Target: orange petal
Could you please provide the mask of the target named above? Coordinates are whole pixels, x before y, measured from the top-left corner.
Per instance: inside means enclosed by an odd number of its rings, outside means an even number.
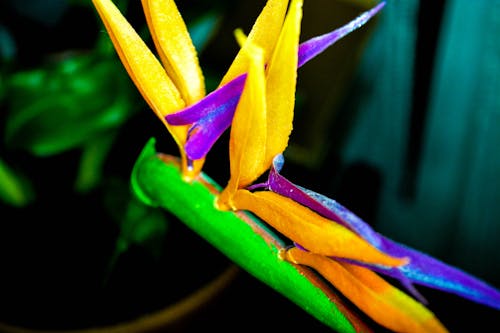
[[[235,208],[250,211],[258,216],[285,236],[314,253],[330,256],[352,259],[364,262],[388,266],[399,266],[408,262],[403,258],[395,258],[383,253],[348,229],[319,215],[308,208],[299,204],[292,200],[275,193],[265,191],[252,193],[246,190],[238,190],[234,196],[233,201]]]
[[[292,131],[292,126],[295,102],[295,96],[297,73],[298,51],[301,21],[302,17],[302,0],[292,0],[289,11],[285,20],[284,26],[271,59],[267,67],[266,79],[267,85],[267,97],[268,113],[267,117],[269,133],[267,137],[266,152],[266,159],[264,164],[264,170],[269,168],[274,157],[284,151],[288,144],[289,135]]]
[[[108,0],[92,0],[106,28],[120,58],[129,75],[151,108],[166,126],[182,150],[182,145],[185,141],[187,133],[187,126],[171,126],[165,121],[164,116],[177,111],[183,108],[185,104],[179,92],[164,70],[160,63],[148,48],[144,42],[123,16],[112,2]]]
[[[173,0],[142,0],[144,10],[150,32],[163,65],[170,77],[176,85],[187,104],[191,104],[203,98],[205,94],[205,85],[196,50],[193,44],[187,28],[177,7]]]
[[[267,63],[273,51],[281,31],[288,4],[288,0],[268,0],[264,8],[253,26],[251,31],[248,36],[248,40],[252,45],[256,45],[264,50],[264,63]],[[220,85],[227,83],[238,76],[246,72],[248,69],[249,58],[245,55],[246,51],[243,47],[237,55],[229,69],[221,81]]]
[[[266,115],[266,110],[264,62],[262,49],[255,46],[248,45],[245,49],[249,54],[250,61],[247,79],[232,122],[230,137],[230,170],[231,176],[228,185],[220,196],[219,204],[232,207],[231,198],[238,188],[244,187],[250,184],[260,176],[262,163],[265,156],[265,149],[267,128]]]
[[[301,250],[297,248],[291,248],[284,255],[285,259],[295,263],[306,265],[314,269],[325,278],[358,307],[378,323],[396,332],[421,333],[441,333],[448,331],[434,315],[431,311],[400,290],[389,284],[375,273],[366,268],[346,263],[338,262],[330,258]]]

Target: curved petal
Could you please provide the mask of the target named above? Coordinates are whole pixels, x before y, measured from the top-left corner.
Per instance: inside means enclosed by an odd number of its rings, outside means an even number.
[[[390,256],[378,250],[350,230],[323,217],[290,199],[275,193],[266,191],[252,193],[246,190],[238,190],[234,196],[233,201],[234,205],[237,209],[248,210],[255,214],[282,234],[291,240],[300,244],[312,252],[324,255],[351,259],[374,264],[392,267],[407,264],[406,258],[398,258]]]
[[[274,192],[290,198],[295,201],[313,210],[319,214],[348,228],[366,240],[375,247],[379,246],[381,242],[380,235],[376,232],[365,222],[334,200],[320,194],[299,186],[291,182],[287,179],[278,173],[284,163],[283,155],[277,155],[273,161],[273,164],[270,170],[267,185],[270,190]]]
[[[236,106],[235,100],[239,99],[242,91],[246,74],[241,74],[228,82],[227,78],[223,80],[220,87],[198,102],[177,113],[167,116],[166,119],[168,123],[175,125],[194,124],[190,133],[197,133],[188,137],[188,143],[186,146],[186,153],[193,158],[206,155],[216,141],[230,125]],[[344,36],[365,24],[365,23],[383,7],[383,2],[369,11],[362,14],[357,18],[340,28],[332,32],[311,39],[299,45],[297,67],[301,66],[322,52]],[[239,68],[243,65],[241,58],[238,65],[234,68]],[[270,150],[268,159],[272,157],[272,153]],[[203,143],[200,147],[196,145]],[[224,118],[219,120],[218,117]],[[268,160],[266,164],[270,164]]]
[[[185,147],[186,153],[188,157],[194,160],[202,158],[206,156],[211,148],[226,129],[230,126],[233,119],[233,113],[229,114],[225,111],[227,107],[234,107],[238,104],[239,96],[237,98],[233,98],[208,116],[203,118],[199,121],[192,125],[188,132],[188,138]]]
[[[130,25],[111,1],[107,0],[93,0],[94,5],[98,12],[108,32],[118,54],[125,68],[140,92],[151,108],[164,123],[181,149],[181,151],[187,135],[187,126],[179,126],[175,127],[170,125],[165,121],[164,117],[168,114],[175,112],[185,107],[185,103],[176,87],[164,70],[160,63],[148,48],[144,42]]]
[[[433,332],[437,333],[447,332],[446,328],[441,324],[431,311],[398,289],[388,283],[376,274],[365,268],[346,263],[338,262],[327,257],[304,251],[295,247],[288,250],[285,254],[285,258],[292,262],[309,266],[317,271],[351,301],[374,320],[380,324],[396,332],[421,333],[428,333]]]
[[[220,114],[220,116],[225,116],[226,114],[230,114],[232,119],[238,101],[243,90],[247,75],[246,73],[241,75],[224,85],[210,93],[197,103],[188,106],[181,111],[166,116],[166,119],[169,124],[176,125],[184,125],[193,124],[201,120],[205,117],[211,117],[215,114]],[[233,103],[235,99],[237,103]]]
[[[264,63],[267,63],[273,51],[281,31],[288,5],[288,0],[268,0],[266,4],[253,26],[248,36],[248,41],[247,45],[254,45],[260,47],[264,52]],[[248,68],[249,60],[246,54],[245,45],[239,52],[228,70],[221,81],[220,85],[224,85],[238,76],[245,73]]]
[[[425,302],[423,298],[414,288],[411,283],[414,283],[452,293],[472,301],[500,309],[500,291],[471,275],[421,252],[391,240],[373,230],[369,225],[353,213],[334,200],[322,195],[296,185],[292,183],[278,173],[284,163],[281,155],[275,158],[273,167],[270,172],[267,187],[272,191],[287,197],[311,209],[319,214],[348,228],[367,241],[381,251],[395,257],[406,257],[410,260],[407,265],[394,268],[385,268],[374,265],[366,266],[371,269],[398,280],[418,299]]]
[[[301,44],[299,51],[299,58],[298,65],[299,67],[318,55],[337,41],[353,31],[361,27],[375,15],[386,5],[384,1],[373,8],[363,13],[356,18],[340,28],[333,31],[313,38]]]
[[[197,53],[185,24],[173,0],[142,0],[143,8],[152,38],[154,42],[159,56],[163,65],[170,77],[176,85],[185,101],[189,105],[203,98],[205,94],[205,87],[204,78],[199,63]]]
[[[260,176],[262,163],[265,157],[265,147],[267,131],[267,124],[266,120],[267,116],[266,97],[265,93],[266,89],[264,66],[263,52],[259,47],[247,47],[246,50],[252,53],[248,55],[251,59],[247,79],[232,122],[229,147],[230,165],[230,179],[228,184],[222,193],[219,199],[219,204],[227,205],[232,208],[231,200],[232,196],[238,188],[247,186]]]
[[[400,255],[410,257],[410,263],[404,267],[397,268],[405,277],[412,282],[432,288],[455,294],[459,296],[484,305],[500,310],[500,291],[487,283],[455,267],[449,265],[435,258],[382,236],[382,244],[380,248],[394,255]],[[384,274],[398,279],[398,273],[388,270],[374,268]]]
[[[192,124],[188,134],[188,138],[185,147],[186,153],[188,157],[195,160],[205,157],[215,142],[225,131],[230,126],[246,80],[247,74],[243,74],[208,95],[197,103],[190,106],[179,112],[166,116],[166,120],[169,124],[176,125],[185,125]]]
[[[297,74],[298,51],[303,0],[292,0],[285,22],[274,52],[267,67],[266,79],[267,87],[267,96],[266,100],[268,108],[267,123],[268,132],[266,146],[266,157],[262,169],[262,173],[270,167],[274,156],[283,152],[288,144],[289,136],[292,130],[292,126],[295,101],[295,94]]]

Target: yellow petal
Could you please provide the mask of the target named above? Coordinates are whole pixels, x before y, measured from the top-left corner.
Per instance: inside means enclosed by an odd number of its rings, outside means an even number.
[[[257,47],[249,45],[245,49],[250,60],[247,79],[241,96],[233,118],[230,135],[230,171],[231,175],[228,185],[221,195],[219,200],[219,204],[225,204],[231,207],[231,198],[237,189],[249,185],[260,176],[262,164],[265,156],[265,148],[267,128],[266,115],[265,80],[263,50]]]
[[[319,215],[308,208],[297,203],[293,200],[272,192],[265,191],[252,193],[246,190],[239,190],[234,194],[233,203],[236,208],[251,211],[286,237],[306,248],[313,253],[357,260],[363,262],[388,266],[399,266],[407,263],[407,259],[392,257],[380,251],[348,229]]]
[[[187,104],[191,104],[203,98],[205,94],[205,87],[203,75],[199,63],[197,53],[193,44],[186,26],[176,5],[173,0],[142,0],[143,7],[151,35],[156,46],[157,51],[165,69],[170,77],[176,85]]]
[[[382,325],[396,332],[421,333],[443,333],[447,331],[431,311],[400,290],[391,285],[375,273],[366,268],[333,260],[329,258],[296,248],[291,248],[284,255],[285,259],[295,263],[306,265],[314,269],[326,279],[359,308],[377,322]]]
[[[251,31],[248,36],[248,40],[252,45],[256,45],[264,50],[264,63],[268,62],[278,39],[282,27],[288,4],[288,0],[268,0],[264,8],[253,26]],[[248,66],[249,60],[246,54],[245,48],[242,48],[235,58],[229,69],[221,81],[220,85],[227,83],[238,76],[244,73],[248,70]]]
[[[123,16],[112,2],[108,0],[92,0],[106,28],[120,58],[129,75],[151,108],[163,122],[174,138],[183,152],[182,146],[186,139],[187,131],[187,126],[171,126],[165,121],[164,116],[177,111],[183,108],[185,104],[179,92],[164,70],[160,63],[148,48],[144,42]]]
[[[266,152],[266,159],[264,163],[264,170],[270,167],[272,161],[275,156],[282,153],[288,145],[289,136],[292,131],[292,126],[295,102],[295,96],[297,73],[298,50],[302,12],[302,0],[292,0],[284,25],[284,26],[274,52],[267,68],[266,83],[267,81],[267,97],[268,113],[267,117],[269,133],[267,137]]]
[[[235,38],[238,43],[240,47],[243,47],[248,38],[241,29],[240,30],[239,28],[235,30],[234,33]]]

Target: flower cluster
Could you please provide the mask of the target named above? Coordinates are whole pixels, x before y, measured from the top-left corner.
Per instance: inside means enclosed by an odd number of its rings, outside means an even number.
[[[313,268],[355,304],[360,309],[382,325],[394,331],[407,332],[446,332],[446,329],[425,305],[426,301],[413,285],[418,284],[456,294],[469,300],[500,309],[500,292],[479,279],[427,255],[382,236],[354,214],[334,200],[294,184],[279,174],[284,162],[283,154],[292,131],[297,73],[298,68],[343,37],[364,24],[384,7],[384,2],[362,14],[341,28],[299,44],[302,13],[302,0],[268,0],[247,37],[239,29],[235,36],[241,48],[217,89],[205,96],[204,80],[196,52],[181,16],[173,0],[142,0],[144,11],[161,64],[110,0],[93,0],[122,62],[142,95],[170,132],[179,146],[186,181],[195,178],[200,171],[207,153],[221,134],[230,127],[229,155],[230,159],[230,177],[227,185],[218,196],[216,207],[221,210],[250,211],[292,241],[294,245],[282,251],[281,256],[284,260]],[[403,292],[383,279],[382,274],[400,281],[408,293]],[[268,181],[258,184],[254,182],[267,172]]]

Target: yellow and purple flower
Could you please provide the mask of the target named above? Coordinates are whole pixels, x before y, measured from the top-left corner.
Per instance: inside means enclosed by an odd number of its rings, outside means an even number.
[[[298,68],[346,35],[363,25],[383,8],[383,2],[341,28],[299,44],[303,0],[268,0],[247,38],[240,30],[235,33],[241,49],[217,89],[206,96],[202,73],[195,50],[181,16],[172,0],[142,0],[148,24],[160,58],[161,64],[112,3],[108,0],[93,0],[120,57],[130,76],[146,100],[171,133],[180,148],[184,175],[187,181],[197,176],[211,147],[224,131],[230,128],[229,158],[230,162],[230,177],[227,185],[218,195],[216,206],[219,210],[247,211],[256,215],[291,241],[293,245],[279,253],[284,260],[313,268],[362,310],[381,325],[398,332],[446,332],[446,329],[425,305],[426,301],[413,285],[418,284],[456,294],[469,300],[500,309],[500,292],[486,283],[462,271],[418,251],[397,243],[379,234],[358,217],[336,201],[292,183],[279,173],[284,163],[283,155],[292,131],[297,73]],[[402,291],[385,281],[380,275],[385,275],[400,281],[409,294]],[[254,184],[267,171],[269,176],[265,183]]]

